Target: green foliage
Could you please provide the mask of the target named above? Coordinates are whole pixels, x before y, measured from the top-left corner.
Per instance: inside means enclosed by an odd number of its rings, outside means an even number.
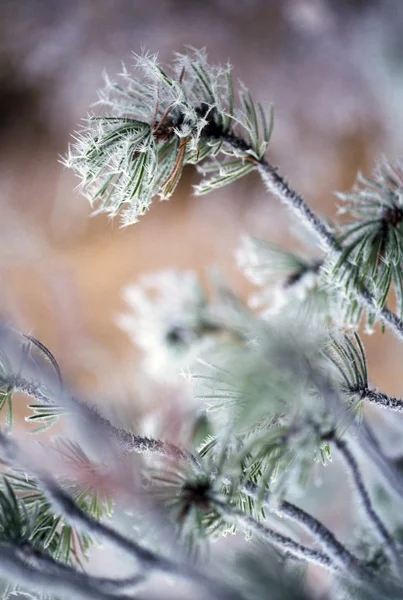
[[[213,437],[202,449],[202,455],[209,455],[216,463],[223,464],[223,471],[231,474],[232,480],[238,483],[242,480],[255,482],[262,494],[267,488],[281,498],[290,489],[304,490],[310,479],[315,461],[327,462],[329,458],[328,444],[322,438],[323,434],[336,425],[332,416],[310,381],[299,374],[299,369],[306,360],[318,365],[320,361],[319,351],[324,342],[319,336],[302,345],[296,342],[297,333],[291,329],[288,333],[289,339],[280,338],[276,330],[260,322],[258,331],[256,322],[256,330],[252,328],[249,333],[249,342],[233,344],[219,344],[206,350],[207,359],[203,357],[192,369],[193,392],[200,407],[207,410],[213,431]],[[294,369],[288,363],[294,353]]]
[[[63,406],[53,405],[33,404],[29,404],[28,408],[32,410],[33,414],[26,417],[26,421],[30,423],[43,423],[33,431],[35,433],[40,433],[50,428],[55,425],[61,416],[69,414],[68,412]]]
[[[10,473],[4,477],[1,486],[1,494],[5,494],[7,490],[14,495],[14,499],[18,495],[17,507],[24,520],[13,519],[16,535],[20,531],[24,531],[24,537],[20,536],[20,544],[24,541],[32,548],[47,552],[58,561],[82,566],[82,561],[87,558],[92,539],[88,534],[79,532],[67,522],[64,516],[56,513],[51,503],[35,480],[18,473]],[[98,519],[111,514],[111,506],[105,501],[100,499],[93,491],[80,489],[75,485],[65,482],[63,487],[71,492],[77,505],[84,511]],[[4,539],[10,541],[12,538],[9,529]],[[29,522],[29,530],[25,524]]]
[[[368,373],[365,350],[358,334],[354,333],[351,335],[343,334],[337,338],[333,337],[326,352],[326,355],[334,366],[341,377],[341,389],[352,408],[354,413],[363,416],[364,400],[364,396],[368,389]]]
[[[93,537],[84,531],[79,531],[69,523],[65,515],[55,509],[48,497],[36,480],[15,469],[10,469],[0,480],[0,541],[5,544],[13,544],[22,548],[26,547],[30,553],[40,552],[51,557],[58,562],[84,568],[83,561],[87,560]],[[79,486],[75,483],[65,479],[61,482],[64,488],[72,497],[77,506],[87,514],[98,520],[112,515],[112,505],[108,498],[101,497],[97,491],[88,486]],[[67,440],[60,440],[51,450],[62,454],[64,460],[77,469],[88,469],[90,464],[89,459],[78,445]]]
[[[12,542],[20,546],[32,538],[34,524],[34,520],[28,512],[25,504],[22,499],[17,498],[15,491],[7,477],[2,476],[0,486],[0,539],[2,543]]]

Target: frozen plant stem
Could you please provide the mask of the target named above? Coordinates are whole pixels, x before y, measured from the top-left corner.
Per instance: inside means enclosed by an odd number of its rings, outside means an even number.
[[[359,580],[368,579],[370,575],[369,573],[360,562],[358,558],[351,554],[326,526],[314,517],[302,509],[287,501],[282,501],[278,504],[273,505],[268,490],[264,495],[262,501],[262,506],[270,511],[287,518],[293,521],[310,533],[314,540],[318,542],[332,561],[337,567],[346,569],[351,575]],[[259,502],[259,492],[256,485],[252,483],[246,483],[241,488],[246,495]]]
[[[281,534],[259,522],[247,515],[243,511],[214,500],[213,505],[229,523],[239,525],[240,523],[246,526],[250,530],[288,554],[304,561],[316,564],[332,571],[337,571],[338,567],[333,562],[328,555],[320,551],[312,549],[296,542],[290,538]]]
[[[135,600],[136,597],[131,594],[112,593],[110,589],[105,591],[90,577],[77,571],[71,571],[67,569],[58,571],[57,575],[53,572],[45,571],[30,564],[18,548],[8,545],[0,544],[0,572],[4,577],[11,578],[20,584],[23,588],[43,592],[55,594],[58,598],[64,598],[68,600],[75,598],[82,600],[92,600],[95,598],[102,600]]]
[[[295,521],[312,535],[314,539],[320,543],[328,556],[330,562],[334,563],[334,568],[343,567],[358,579],[368,578],[369,574],[354,555],[352,555],[322,523],[301,509],[289,502],[284,501],[275,507],[275,512]],[[173,445],[160,440],[139,436],[114,426],[98,412],[96,408],[85,405],[73,397],[72,402],[82,411],[89,412],[90,417],[95,417],[101,424],[122,446],[128,452],[147,453],[165,456],[175,456],[181,459],[189,461],[197,467],[198,461],[197,456],[191,455]],[[360,491],[364,490],[365,503],[363,502],[365,508],[370,511],[371,522],[375,517],[374,525],[384,541],[396,550],[394,544],[378,516],[373,509],[367,492],[365,488],[355,460],[350,451],[347,452],[354,462],[347,465],[351,468],[353,463],[359,473]],[[19,377],[13,379],[17,389],[26,393],[30,393],[37,399],[51,403],[51,397],[45,392],[41,391],[40,385],[31,383]],[[256,499],[258,495],[255,484],[243,484],[243,490],[246,495]],[[263,499],[263,504],[268,510],[274,511],[267,491]],[[345,442],[338,440],[341,444]]]
[[[89,418],[95,418],[106,431],[128,452],[157,454],[163,456],[175,456],[179,459],[189,461],[197,467],[198,457],[184,451],[172,444],[156,439],[143,437],[114,426],[97,411],[96,407],[90,407],[70,395],[68,403],[81,412],[88,413]],[[355,572],[358,577],[362,577],[364,571],[357,558],[348,551],[322,523],[304,511],[292,504],[285,501],[275,508],[281,514],[292,519],[311,533],[315,539],[319,541],[331,559],[339,566],[343,566],[351,572]],[[354,456],[345,441],[334,438],[332,440],[344,458],[349,469],[365,509],[381,539],[385,542],[394,561],[398,552],[395,544],[373,507]],[[14,376],[13,381],[15,388],[28,394],[42,402],[53,403],[49,393],[42,390],[40,384],[32,383],[19,376]],[[253,484],[245,484],[243,489],[246,494],[252,497],[256,496],[256,490]],[[379,444],[375,450],[371,444],[372,454],[376,453],[375,463],[379,463]],[[263,504],[272,511],[269,495],[267,492]],[[385,476],[384,465],[382,461],[380,471]],[[396,477],[391,477],[395,488],[397,484]]]
[[[355,578],[359,580],[368,579],[370,574],[360,563],[358,559],[347,550],[321,522],[289,502],[284,501],[275,507],[275,512],[293,520],[308,531],[321,544],[325,551],[321,553],[298,544],[271,529],[266,528],[266,537],[270,535],[273,543],[278,544],[288,542],[287,550],[299,558],[306,560],[311,560],[329,569],[345,568]],[[125,450],[139,453],[148,452],[152,454],[176,456],[189,461],[197,467],[198,461],[197,456],[192,456],[173,445],[159,440],[144,438],[114,427],[109,421],[99,414],[95,407],[90,407],[73,398],[72,403],[76,403],[80,411],[89,411],[90,416],[100,420],[102,426],[120,442]],[[40,385],[31,383],[21,377],[13,379],[17,389],[26,393],[30,392],[37,399],[51,403],[51,399],[46,392],[41,391]],[[57,503],[62,505],[63,512],[67,512],[65,503],[71,501],[62,490],[57,490],[58,499]],[[256,485],[251,484],[244,484],[243,491],[251,497],[256,499],[257,495]],[[272,512],[273,508],[268,491],[263,498],[264,506]],[[108,529],[108,536],[112,535],[111,539],[119,544],[123,541],[115,539],[115,534]],[[49,493],[55,494],[54,486],[47,484]],[[264,527],[258,523],[254,526],[257,527],[262,535]],[[97,535],[99,523],[95,522],[90,526],[95,526]],[[89,525],[86,515],[80,517],[86,519],[86,529]],[[101,536],[105,537],[105,531]],[[122,544],[126,544],[125,539]]]
[[[133,452],[142,454],[149,453],[165,456],[175,456],[182,459],[188,459],[189,455],[184,451],[168,442],[165,442],[137,435],[132,432],[126,430],[115,426],[109,420],[102,416],[96,407],[88,405],[72,395],[64,388],[58,395],[58,399],[65,407],[67,412],[80,414],[89,418],[99,425],[128,453]],[[6,382],[9,387],[16,391],[23,393],[36,400],[38,403],[48,405],[55,405],[55,401],[51,390],[41,382],[31,381],[19,374],[16,374],[8,377]]]
[[[398,398],[392,397],[382,392],[375,390],[366,388],[358,391],[362,399],[368,402],[376,405],[380,407],[391,411],[403,413],[403,400]]]

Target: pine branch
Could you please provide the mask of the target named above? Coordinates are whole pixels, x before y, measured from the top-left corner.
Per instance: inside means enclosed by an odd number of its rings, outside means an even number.
[[[333,336],[331,343],[325,354],[338,371],[342,378],[342,391],[347,394],[351,402],[355,403],[358,397],[361,404],[365,401],[367,401],[383,408],[397,412],[403,412],[403,400],[389,396],[370,387],[368,379],[368,368],[365,350],[358,334],[354,332],[353,336],[345,334],[342,336]]]
[[[72,395],[65,389],[59,393],[57,399],[61,404],[65,404],[70,413],[84,416],[90,420],[94,426],[100,426],[117,441],[126,452],[149,453],[165,456],[175,456],[181,459],[188,459],[189,455],[178,447],[169,443],[137,435],[132,432],[126,430],[115,426],[105,417],[100,413],[96,406],[86,404]],[[52,391],[44,383],[36,381],[31,381],[20,374],[10,375],[7,379],[7,383],[15,391],[21,392],[31,397],[41,404],[48,405],[55,405],[56,402]]]
[[[398,577],[389,576],[377,578],[376,574],[363,568],[348,570],[335,564],[328,554],[310,548],[296,542],[292,539],[283,535],[251,517],[245,514],[243,511],[223,503],[214,501],[214,504],[228,522],[236,524],[243,523],[248,530],[282,550],[286,555],[297,558],[306,562],[318,565],[330,571],[337,573],[343,579],[354,578],[361,588],[366,589],[371,595],[377,590],[379,594],[386,594],[391,593],[391,597],[395,598],[400,597],[403,589],[401,581]]]
[[[323,524],[307,513],[290,503],[283,501],[276,511],[296,521],[311,533],[323,546],[330,556],[340,565],[361,573],[362,569],[357,559],[346,550],[343,546]],[[182,459],[190,460],[191,464],[198,465],[199,461],[197,457],[183,451],[174,445],[155,439],[138,436],[124,430],[115,427],[99,413],[96,408],[84,405],[73,397],[73,402],[78,404],[80,411],[90,411],[91,415],[95,415],[106,428],[123,446],[126,450],[138,453],[148,452],[152,454],[177,456]],[[43,398],[50,403],[50,399],[40,389],[25,381],[20,377],[15,382],[15,386],[22,391],[34,393],[36,399]],[[242,489],[246,494],[256,499],[258,494],[253,484],[245,484]],[[268,493],[265,494],[264,503],[268,508],[272,508]]]
[[[132,539],[128,538],[113,528],[97,520],[82,510],[74,501],[68,493],[63,490],[51,474],[44,471],[33,462],[27,454],[23,452],[15,441],[0,432],[0,451],[6,461],[30,471],[41,485],[44,492],[55,507],[63,513],[72,525],[112,544],[135,559],[145,573],[157,572],[184,579],[196,584],[209,591],[215,597],[225,600],[234,600],[234,593],[229,591],[227,587],[203,574],[189,564],[177,563],[142,546]]]
[[[136,222],[150,207],[153,197],[170,198],[178,183],[185,164],[199,165],[201,172],[209,176],[197,188],[197,193],[204,194],[235,181],[257,168],[268,190],[295,212],[315,232],[334,257],[343,259],[343,269],[362,306],[368,307],[372,322],[376,315],[403,339],[403,320],[384,306],[390,284],[386,280],[386,293],[377,297],[356,278],[356,269],[339,240],[330,229],[311,209],[300,194],[295,191],[265,158],[273,127],[272,112],[268,124],[262,107],[255,103],[246,89],[239,90],[240,107],[235,109],[231,67],[214,67],[208,64],[205,52],[194,50],[182,55],[178,55],[170,76],[159,65],[156,56],[145,55],[137,57],[137,77],[123,70],[124,88],[107,79],[99,101],[106,113],[90,117],[82,131],[78,132],[64,164],[75,170],[82,180],[82,188],[92,203],[99,202],[101,210],[114,216],[123,210],[123,225]],[[390,210],[380,221],[384,224],[402,220],[403,211],[392,203]],[[388,170],[387,176],[390,183],[393,170]],[[400,185],[400,178],[395,173],[396,185]],[[399,285],[403,286],[402,278],[398,276]]]
[[[303,221],[307,226],[315,231],[327,250],[331,250],[335,256],[340,256],[343,251],[336,238],[325,223],[314,213],[301,195],[291,188],[285,180],[269,162],[264,157],[258,161],[254,161],[261,176],[266,185],[267,189],[283,202],[287,206],[303,219]],[[399,338],[403,339],[403,321],[394,313],[385,307],[376,312],[384,323],[389,326],[397,334]],[[249,148],[244,140],[232,134],[223,135],[223,141],[236,151],[248,152]],[[376,302],[375,298],[364,286],[360,286],[357,290],[361,302],[371,310],[376,310]],[[346,268],[350,265],[349,261],[346,261]]]

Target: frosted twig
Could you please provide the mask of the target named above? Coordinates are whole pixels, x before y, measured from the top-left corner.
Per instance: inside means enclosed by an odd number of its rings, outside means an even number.
[[[396,569],[398,568],[401,562],[401,558],[399,554],[399,550],[394,539],[391,536],[383,522],[374,508],[368,492],[363,480],[359,467],[354,455],[345,440],[335,436],[330,439],[339,451],[351,475],[352,480],[362,503],[364,509],[368,517],[379,537],[385,544],[389,555]]]

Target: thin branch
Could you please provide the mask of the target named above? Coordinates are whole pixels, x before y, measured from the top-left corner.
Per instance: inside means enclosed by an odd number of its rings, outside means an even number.
[[[278,198],[286,205],[300,216],[302,216],[305,222],[314,230],[325,245],[326,248],[336,252],[340,252],[340,247],[337,240],[326,223],[321,220],[311,209],[307,204],[301,195],[292,189],[281,175],[277,171],[266,159],[262,159],[258,166],[258,170],[269,192],[270,192]]]
[[[2,382],[6,383],[12,390],[20,392],[32,398],[40,404],[49,405],[54,405],[55,403],[49,390],[44,385],[34,381],[32,381],[24,377],[20,374],[17,373],[8,375],[6,379],[2,376]]]
[[[212,504],[228,522],[236,524],[242,523],[249,529],[264,539],[278,547],[285,552],[301,560],[319,565],[331,571],[338,571],[339,569],[334,563],[328,555],[318,550],[315,550],[303,545],[255,520],[252,516],[246,515],[243,511],[215,500],[211,500]]]
[[[323,523],[302,509],[287,501],[282,501],[277,504],[273,504],[270,497],[270,492],[266,490],[261,501],[262,505],[269,510],[292,520],[304,529],[309,532],[314,539],[319,543],[336,566],[343,568],[359,579],[368,578],[369,574],[358,558],[348,551],[343,545]],[[242,484],[241,491],[259,503],[259,491],[256,485],[252,483]]]
[[[189,460],[192,456],[177,446],[168,442],[137,435],[122,428],[117,427],[110,422],[106,417],[101,414],[96,406],[90,406],[73,397],[72,401],[80,411],[90,411],[90,418],[95,418],[113,437],[127,452],[133,452],[141,454],[148,453],[163,456],[169,456],[184,460]]]
[[[327,553],[339,566],[343,566],[347,569],[356,572],[358,576],[362,577],[363,569],[357,558],[348,551],[322,523],[301,509],[285,501],[276,507],[276,511],[296,521],[313,535],[316,540],[320,543]],[[197,464],[197,457],[186,453],[177,447],[159,440],[141,437],[115,427],[97,411],[95,407],[84,405],[80,402],[80,410],[90,410],[116,438],[123,445],[126,450],[139,453],[148,452],[160,455],[173,455],[188,460],[192,457],[192,463]],[[256,499],[257,495],[256,487],[252,484],[244,484],[243,490],[246,494]],[[272,509],[268,491],[263,499],[264,505]],[[28,385],[20,386],[27,390]],[[29,389],[33,389],[32,384]],[[73,401],[79,403],[77,399]]]
[[[392,561],[397,568],[401,562],[398,548],[395,541],[388,531],[382,520],[374,508],[368,492],[366,488],[357,462],[354,455],[345,440],[333,436],[331,440],[339,451],[351,475],[352,480],[357,491],[365,511],[368,517],[379,537],[385,544]]]
[[[344,547],[326,527],[312,516],[290,503],[282,502],[280,506],[276,506],[276,511],[296,521],[311,533],[321,544],[330,556],[340,565],[358,572],[362,571],[358,559],[348,552]],[[125,448],[129,451],[140,453],[148,452],[159,455],[172,455],[189,460],[195,464],[199,463],[197,457],[184,452],[180,448],[157,439],[145,438],[115,427],[99,413],[97,409],[83,404],[74,398],[74,402],[79,404],[81,410],[91,411]],[[27,384],[20,376],[14,383],[15,387],[23,391],[34,391],[36,398],[46,397],[47,401],[50,401],[39,389]],[[249,496],[256,498],[258,494],[256,488],[253,484],[245,484],[242,489]],[[268,508],[272,509],[268,491],[262,501]]]
[[[360,397],[364,400],[374,404],[384,409],[393,411],[403,413],[403,400],[398,398],[389,396],[382,392],[373,389],[367,388],[362,389],[358,390]]]
[[[54,576],[65,575],[70,576],[75,579],[78,574],[89,585],[99,588],[103,592],[107,592],[114,595],[122,593],[126,588],[130,588],[131,595],[134,589],[145,582],[145,577],[143,573],[121,578],[100,577],[84,573],[79,572],[73,567],[55,560],[50,554],[45,554],[25,543],[19,551],[22,557],[29,560],[30,565],[45,573],[48,573]]]
[[[85,574],[73,571],[59,571],[56,577],[54,573],[44,572],[29,564],[20,549],[12,546],[0,544],[0,571],[5,578],[13,580],[23,587],[28,589],[55,594],[57,597],[69,599],[76,598],[84,600],[92,600],[96,598],[103,600],[136,600],[132,594],[117,594],[112,596],[110,590],[104,591],[98,585],[94,585],[92,578]]]
[[[380,475],[389,491],[399,498],[403,500],[403,488],[402,473],[397,469],[394,461],[384,454],[380,444],[367,422],[364,420],[362,424],[353,424],[360,441],[359,447],[370,459]]]
[[[171,455],[191,462],[197,467],[198,459],[193,455],[182,450],[174,445],[158,440],[141,437],[114,426],[98,412],[96,408],[87,405],[75,398],[70,396],[69,401],[79,412],[85,411],[87,417],[96,419],[127,451],[141,453],[148,452],[161,455]],[[284,502],[277,508],[283,515],[293,519],[310,532],[326,551],[329,556],[336,564],[356,573],[361,579],[363,570],[357,558],[349,552],[321,522],[290,503]],[[49,393],[43,390],[40,385],[29,382],[19,376],[13,380],[16,388],[32,395],[37,399],[53,404]],[[367,492],[365,509],[371,508],[371,514],[376,516],[375,522],[378,530],[384,540],[388,540],[389,547],[396,549],[386,529],[372,507]],[[268,508],[271,500],[267,497],[265,501]],[[248,492],[255,493],[251,487]]]
[[[174,456],[181,459],[189,459],[189,455],[178,447],[170,443],[141,436],[114,425],[105,417],[101,414],[95,405],[91,406],[86,404],[77,398],[71,395],[64,388],[57,397],[72,413],[84,414],[90,419],[93,424],[97,424],[103,427],[123,448],[126,452],[149,453],[165,456]],[[7,377],[7,383],[15,391],[21,392],[29,396],[41,404],[50,405],[55,405],[55,400],[52,392],[43,382],[31,381],[19,374],[14,374]]]

